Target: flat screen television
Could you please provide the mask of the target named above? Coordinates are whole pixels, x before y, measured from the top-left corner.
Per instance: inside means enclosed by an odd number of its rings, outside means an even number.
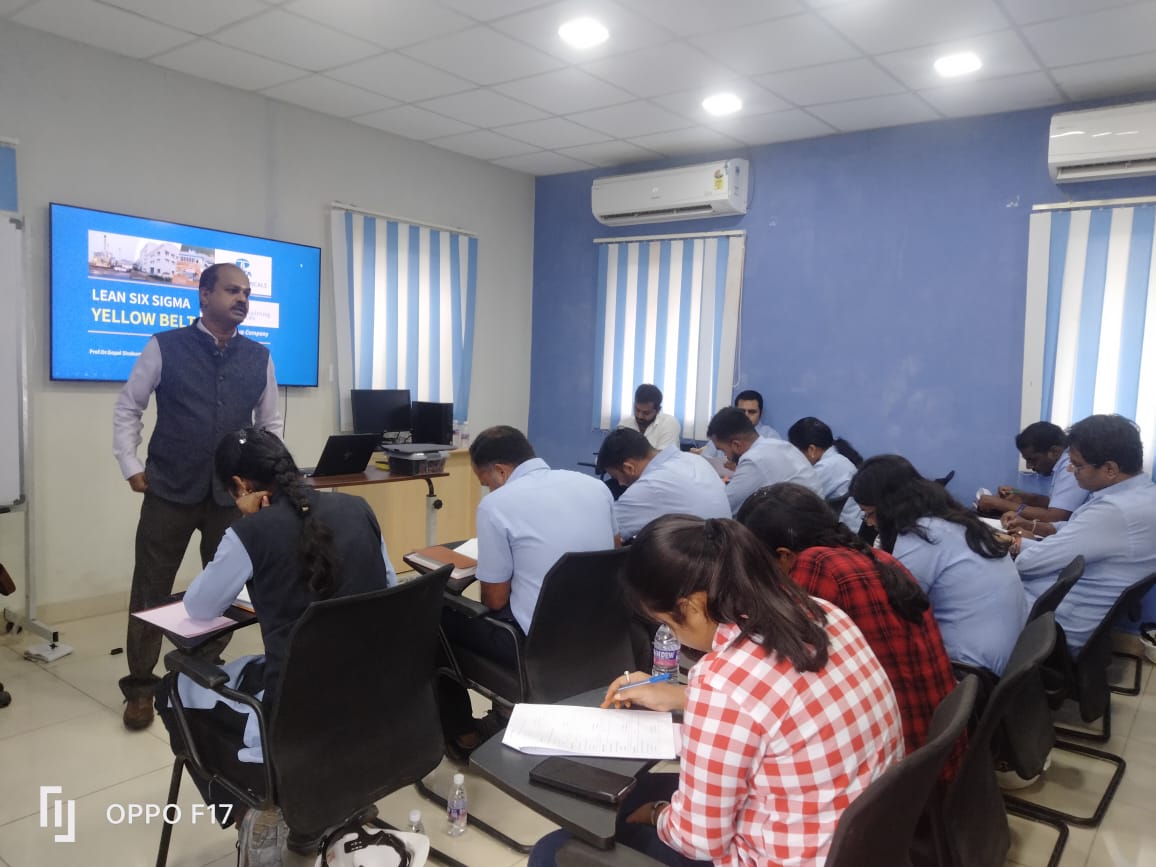
[[[408,434],[411,428],[411,412],[410,391],[406,389],[351,389],[351,406],[355,433],[371,433],[394,437],[403,432]]]
[[[154,333],[191,324],[199,314],[198,280],[204,267],[225,262],[238,265],[248,274],[252,291],[248,316],[238,332],[269,347],[279,385],[317,386],[320,296],[320,249],[316,247],[54,203],[50,207],[51,239],[51,343],[50,375],[53,380],[125,381],[149,337]]]

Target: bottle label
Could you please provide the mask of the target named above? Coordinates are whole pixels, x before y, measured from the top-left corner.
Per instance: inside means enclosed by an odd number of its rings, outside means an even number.
[[[466,805],[462,803],[451,802],[448,807],[447,813],[451,822],[455,822],[466,817]]]
[[[655,647],[653,651],[653,667],[667,670],[678,667],[679,647],[669,648],[661,648]]]

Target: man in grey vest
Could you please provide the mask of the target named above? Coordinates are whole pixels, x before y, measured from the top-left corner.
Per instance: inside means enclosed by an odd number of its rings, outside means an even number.
[[[199,294],[201,315],[192,325],[154,335],[146,344],[116,402],[114,410],[114,453],[131,490],[144,495],[136,536],[130,612],[160,605],[170,593],[194,529],[200,531],[200,555],[203,566],[211,560],[223,533],[239,515],[231,495],[215,476],[212,459],[221,436],[250,425],[283,435],[273,363],[266,348],[236,332],[248,314],[250,287],[248,276],[237,265],[221,263],[205,269],[200,278]],[[162,635],[156,628],[130,616],[126,648],[130,674],[119,682],[125,697],[124,725],[132,730],[144,729],[153,721],[153,694],[159,679],[153,672],[159,658]],[[144,465],[138,458],[143,413],[155,392],[158,414]]]

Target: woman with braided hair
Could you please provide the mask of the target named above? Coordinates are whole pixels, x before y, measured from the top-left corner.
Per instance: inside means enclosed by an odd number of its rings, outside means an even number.
[[[225,533],[212,561],[193,581],[183,600],[191,618],[209,620],[225,612],[246,584],[262,633],[266,653],[230,661],[223,667],[230,677],[230,686],[260,698],[267,709],[276,705],[276,691],[292,628],[313,601],[383,589],[397,583],[375,515],[363,499],[339,493],[319,492],[306,485],[289,451],[277,436],[264,430],[246,428],[223,437],[215,452],[215,471],[235,499],[242,516]],[[256,725],[245,705],[226,701],[182,676],[177,683],[181,699],[189,714],[197,746],[219,767],[229,766],[235,777],[261,785],[261,747]],[[230,793],[193,775],[207,803],[220,805],[214,814],[226,827],[235,816],[223,806],[235,802]],[[163,691],[158,694],[158,710],[173,737],[177,737],[174,718]]]
[[[890,680],[897,697],[907,753],[924,745],[934,708],[956,685],[953,669],[926,594],[906,568],[887,552],[870,548],[839,519],[819,496],[798,484],[782,483],[757,490],[744,504],[737,517],[767,547],[790,578],[810,594],[830,601],[847,613],[863,633]],[[955,760],[948,763],[948,774],[954,776]]]

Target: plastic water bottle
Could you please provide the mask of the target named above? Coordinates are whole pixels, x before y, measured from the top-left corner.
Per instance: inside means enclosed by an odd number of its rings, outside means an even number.
[[[468,449],[470,445],[471,437],[469,430],[468,422],[464,420],[461,424],[460,437],[460,448]]]
[[[461,772],[453,775],[453,787],[447,801],[447,817],[448,821],[447,834],[452,837],[461,836],[466,831],[467,823],[467,798],[464,783],[464,776]]]
[[[653,664],[652,675],[669,674],[676,678],[679,671],[679,658],[680,644],[674,633],[666,624],[661,624],[655,634],[653,641]]]
[[[414,809],[409,812],[408,824],[406,830],[418,834],[426,835],[426,830],[423,823],[420,810]]]

